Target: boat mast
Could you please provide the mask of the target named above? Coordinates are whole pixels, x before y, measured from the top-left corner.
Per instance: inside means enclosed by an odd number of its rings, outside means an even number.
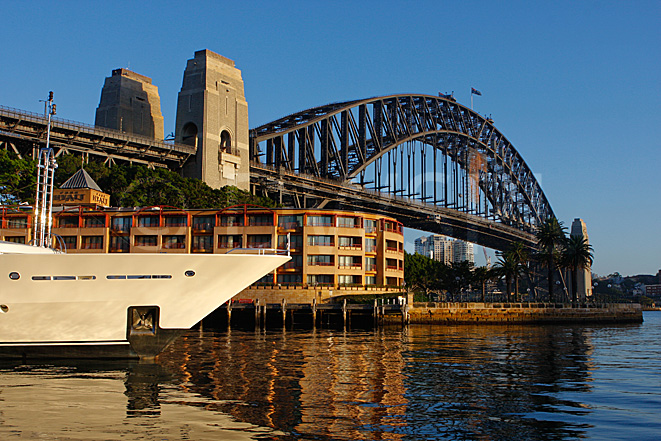
[[[45,107],[47,119],[47,131],[46,146],[40,149],[39,156],[37,188],[36,193],[34,209],[35,225],[35,236],[33,240],[33,245],[41,247],[51,247],[52,210],[54,173],[57,166],[56,160],[50,145],[51,118],[56,112],[56,106],[53,102],[53,92],[51,91],[48,98],[45,102]]]

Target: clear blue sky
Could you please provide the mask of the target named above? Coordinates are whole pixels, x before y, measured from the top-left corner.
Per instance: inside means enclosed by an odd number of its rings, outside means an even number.
[[[3,43],[0,49],[0,105],[38,112],[49,90],[54,91],[60,117],[92,124],[104,79],[116,68],[125,67],[152,78],[159,89],[166,134],[174,130],[176,100],[186,62],[197,50],[207,48],[234,60],[243,74],[252,128],[290,113],[331,102],[397,93],[433,94],[453,91],[459,102],[470,106],[470,87],[478,88],[484,96],[475,98],[475,111],[493,116],[496,125],[514,145],[537,176],[557,216],[569,226],[576,216],[585,219],[595,252],[594,271],[602,275],[617,271],[623,274],[656,273],[661,267],[661,117],[661,1],[510,1],[420,1],[184,2],[18,1],[0,0],[0,31]],[[407,248],[422,233],[406,232]]]

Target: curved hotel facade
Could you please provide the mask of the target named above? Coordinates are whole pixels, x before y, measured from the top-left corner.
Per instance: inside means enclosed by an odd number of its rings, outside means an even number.
[[[53,233],[58,236],[58,247],[65,248],[68,253],[225,253],[236,248],[273,248],[286,249],[289,240],[292,260],[272,274],[267,275],[236,297],[242,299],[258,299],[265,302],[309,302],[315,299],[319,302],[326,302],[339,296],[399,291],[404,277],[404,243],[401,223],[393,218],[373,214],[331,210],[289,209],[283,208],[272,209],[242,205],[220,210],[184,210],[162,207],[152,207],[139,209],[109,208],[65,207],[54,215]],[[0,240],[28,243],[32,238],[32,213],[2,207],[0,222]]]

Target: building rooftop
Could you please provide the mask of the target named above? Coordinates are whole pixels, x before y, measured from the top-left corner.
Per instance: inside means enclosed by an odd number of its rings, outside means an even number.
[[[98,191],[102,191],[96,182],[92,178],[85,170],[81,168],[80,170],[73,175],[65,182],[58,188],[63,189],[87,189],[85,188],[93,189]]]

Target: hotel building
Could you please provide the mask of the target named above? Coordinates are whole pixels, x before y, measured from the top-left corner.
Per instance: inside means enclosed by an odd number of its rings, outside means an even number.
[[[239,299],[259,299],[266,302],[310,302],[312,298],[324,302],[339,296],[399,291],[404,278],[404,245],[402,225],[393,218],[372,214],[333,210],[275,209],[242,205],[219,210],[184,210],[168,207],[130,208],[113,208],[77,206],[54,207],[53,232],[57,239],[55,246],[69,253],[225,253],[236,248],[276,248],[285,251],[289,239],[292,260],[238,295]],[[33,212],[3,207],[0,212],[0,240],[29,244],[33,233]]]

